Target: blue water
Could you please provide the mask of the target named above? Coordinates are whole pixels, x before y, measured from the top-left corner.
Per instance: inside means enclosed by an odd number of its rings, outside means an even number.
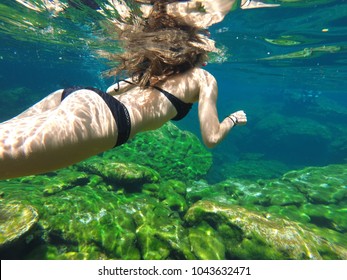
[[[343,127],[347,119],[346,107],[347,99],[345,95],[347,71],[347,4],[346,0],[332,1],[283,1],[266,1],[281,4],[276,8],[237,10],[229,13],[224,21],[210,28],[212,37],[225,52],[219,59],[225,61],[220,63],[214,61],[205,68],[218,79],[219,89],[218,110],[221,119],[232,112],[241,109],[246,111],[249,122],[246,127],[236,128],[219,147],[213,150],[214,162],[210,179],[216,181],[223,178],[222,167],[249,156],[282,163],[279,172],[305,166],[347,162],[347,130]],[[43,9],[39,14],[14,1],[5,0],[0,7],[0,88],[2,92],[0,121],[3,121],[15,115],[56,89],[74,85],[90,85],[105,90],[114,80],[102,78],[100,73],[110,67],[94,53],[96,49],[112,49],[117,43],[103,23],[112,15],[102,16],[90,8],[70,9],[65,14]],[[180,128],[189,130],[200,137],[196,107],[187,119],[178,124]]]

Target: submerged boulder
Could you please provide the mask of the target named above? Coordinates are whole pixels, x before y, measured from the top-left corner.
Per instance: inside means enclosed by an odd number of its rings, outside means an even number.
[[[79,168],[84,171],[90,174],[95,174],[102,177],[105,181],[117,186],[123,186],[127,187],[136,186],[141,186],[146,183],[153,183],[159,181],[160,177],[159,173],[152,169],[151,168],[134,163],[110,162],[106,162],[101,159],[97,157],[91,159],[79,164]]]
[[[172,210],[181,213],[185,212],[189,208],[185,199],[186,190],[186,186],[183,182],[174,180],[170,180],[168,181],[164,181],[159,184],[147,184],[143,186],[142,192],[154,197],[158,198],[160,202],[164,205],[168,206]]]
[[[199,225],[189,228],[189,239],[191,246],[192,253],[200,260],[221,260],[225,259],[225,245],[223,244],[223,240],[215,230],[206,222],[199,223]]]
[[[306,214],[310,219],[311,223],[315,224],[318,226],[332,229],[343,233],[347,232],[346,208],[347,202],[347,164],[340,164],[338,165],[330,165],[322,167],[309,167],[299,170],[289,172],[284,175],[282,181],[294,187],[307,198],[309,203],[302,205],[299,209],[300,212]]]
[[[149,260],[180,259],[194,259],[195,257],[191,252],[187,229],[185,229],[183,223],[178,215],[167,206],[152,198],[141,198],[136,200],[129,206],[129,209],[133,209],[133,218],[137,227],[136,230],[137,242],[141,252],[142,259]]]
[[[12,247],[24,241],[32,229],[34,228],[38,221],[39,217],[37,211],[34,207],[28,205],[24,205],[17,203],[13,203],[9,204],[1,204],[0,209],[0,253],[9,247]],[[7,256],[2,256],[5,258]]]
[[[339,164],[341,165],[330,165],[322,167],[308,167],[300,170],[296,170],[286,173],[283,177],[283,181],[288,182],[295,187],[308,198],[310,202],[317,204],[337,204],[347,199],[347,165]]]
[[[174,179],[182,181],[192,180],[196,180],[205,176],[212,165],[212,154],[204,147],[196,136],[189,132],[181,130],[173,124],[169,122],[159,129],[142,133],[137,136],[126,144],[104,153],[102,157],[104,161],[111,162],[136,163],[153,169],[160,173],[162,179]]]
[[[213,202],[205,201],[199,201],[192,206],[185,215],[185,220],[191,225],[198,225],[202,223],[208,223],[220,237],[226,248],[226,257],[232,259],[327,259],[331,258],[336,259],[347,259],[347,250],[330,243],[304,227],[298,223],[284,219],[260,214],[236,205],[225,205]]]

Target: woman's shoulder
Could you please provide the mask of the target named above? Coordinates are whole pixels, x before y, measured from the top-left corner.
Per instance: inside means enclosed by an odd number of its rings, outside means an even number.
[[[203,78],[214,79],[214,76],[206,70],[199,67],[195,67],[189,70],[188,70],[182,74],[184,76],[190,80],[200,80]]]
[[[215,82],[214,76],[204,69],[196,67],[179,74],[173,75],[155,85],[168,89],[181,89],[185,92],[196,92],[200,90],[200,88]]]
[[[193,78],[199,81],[199,83],[205,82],[209,84],[209,83],[214,82],[216,82],[216,80],[214,76],[211,73],[204,69],[200,68],[193,68],[193,72],[191,73]]]

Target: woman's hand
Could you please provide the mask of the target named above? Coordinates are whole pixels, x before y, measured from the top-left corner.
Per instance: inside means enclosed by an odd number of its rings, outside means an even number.
[[[241,110],[233,113],[228,116],[233,122],[234,124],[234,126],[239,125],[245,125],[247,122],[247,117],[244,111],[242,110]]]

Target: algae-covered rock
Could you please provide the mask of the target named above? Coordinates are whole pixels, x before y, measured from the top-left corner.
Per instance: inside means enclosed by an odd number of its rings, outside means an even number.
[[[313,120],[307,118],[293,117],[288,119],[281,115],[274,113],[261,119],[257,124],[257,129],[260,133],[263,132],[272,137],[270,138],[268,137],[264,140],[268,141],[269,146],[273,144],[274,140],[276,140],[281,143],[284,142],[285,138],[290,138],[290,140],[294,137],[300,137],[300,139],[306,139],[306,142],[300,142],[305,143],[305,147],[307,146],[307,142],[312,140],[314,144],[320,141],[326,141],[330,139],[330,133],[327,127]],[[317,141],[313,141],[314,136],[316,140]]]
[[[280,218],[268,216],[247,210],[242,207],[234,205],[226,205],[205,201],[199,201],[192,206],[185,215],[185,220],[191,225],[199,224],[203,221],[207,222],[217,230],[217,233],[219,228],[220,235],[229,238],[222,240],[226,246],[226,254],[229,258],[246,259],[311,259],[334,258],[345,259],[347,256],[347,250],[328,242],[302,226],[295,222]],[[226,228],[230,228],[231,233]],[[220,229],[223,225],[223,230]]]
[[[308,214],[303,211],[302,212],[302,208],[295,205],[284,205],[286,206],[278,205],[272,205],[270,206],[265,208],[257,209],[255,210],[266,211],[270,214],[273,214],[282,217],[299,222],[303,224],[308,225],[308,223],[313,223],[313,222]]]
[[[195,135],[189,132],[181,130],[171,123],[168,123],[159,129],[142,133],[138,135],[126,144],[109,151],[103,154],[103,161],[112,162],[121,162],[125,163],[130,162],[135,163],[152,168],[158,172],[163,179],[174,179],[182,181],[192,180],[196,180],[206,175],[212,164],[212,156],[201,143]]]
[[[25,183],[20,184],[7,182],[3,185],[0,181],[0,188],[4,193],[3,199],[6,203],[21,198],[23,205],[33,205],[41,215],[38,224],[40,231],[40,245],[29,252],[23,253],[22,258],[39,259],[192,259],[196,257],[191,253],[188,232],[184,227],[182,220],[176,211],[184,211],[174,203],[170,206],[177,210],[173,211],[166,202],[172,194],[167,197],[162,194],[153,197],[143,193],[133,193],[126,195],[93,186],[89,180],[86,186],[78,186],[46,197],[42,191],[45,187],[41,185],[35,186]],[[167,184],[174,195],[183,197],[184,191],[184,183],[172,181]],[[183,198],[183,205],[186,206]]]
[[[165,205],[162,204],[153,198],[147,198],[145,199],[139,199],[134,203],[131,206],[134,212],[133,217],[137,226],[136,231],[137,240],[141,251],[142,258],[147,260],[178,259],[194,259],[194,255],[190,252],[190,244],[187,236],[188,233],[178,215]]]
[[[179,181],[173,180],[168,180],[170,181],[163,182],[159,188],[158,197],[163,204],[168,206],[168,207],[174,211],[183,212],[185,212],[188,208],[184,195],[185,195],[185,191],[186,187],[184,183]]]
[[[345,233],[347,229],[346,214],[347,204],[346,197],[346,165],[338,165],[303,169],[286,173],[282,178],[257,181],[233,178],[211,185],[206,181],[162,180],[143,184],[138,192],[113,191],[118,185],[110,179],[112,175],[106,172],[92,171],[85,172],[88,167],[72,167],[47,174],[0,181],[1,205],[16,205],[20,203],[23,207],[33,207],[40,216],[33,231],[17,239],[25,242],[16,242],[16,257],[34,259],[232,259],[300,259],[311,258],[336,259],[347,258]],[[91,161],[90,167],[104,165],[109,164],[103,157]],[[57,191],[47,192],[53,186],[57,187]],[[310,230],[300,225],[297,221],[304,223]],[[30,246],[24,245],[30,237]],[[279,215],[288,219],[278,218]],[[0,226],[4,226],[1,219]]]
[[[134,163],[108,162],[99,157],[95,157],[91,159],[79,164],[79,168],[84,171],[89,173],[94,174],[101,176],[104,180],[113,184],[116,186],[141,186],[146,183],[150,183],[159,181],[160,177],[159,173],[152,169],[151,168]]]
[[[343,201],[346,201],[347,179],[347,165],[339,164],[341,165],[330,165],[323,167],[310,167],[299,170],[292,171],[287,173],[283,176],[283,180],[289,182],[299,190],[303,194],[308,197],[309,201],[315,204],[336,204]]]
[[[40,219],[38,225],[41,231],[41,242],[44,245],[36,248],[32,254],[24,257],[40,259],[66,259],[68,256],[77,255],[69,252],[77,252],[84,258],[96,259],[107,258],[140,259],[140,253],[136,245],[135,224],[131,214],[123,206],[131,202],[133,198],[127,198],[122,195],[118,195],[114,192],[107,191],[87,185],[83,186],[76,186],[66,191],[60,192],[50,196],[44,196],[42,191],[46,186],[33,186],[26,183],[12,185],[7,182],[5,187],[0,181],[0,188],[5,194],[3,199],[7,204],[20,198],[24,205],[33,205],[40,214]]]
[[[212,227],[206,222],[202,222],[202,223],[196,226],[189,229],[189,240],[191,245],[191,249],[194,254],[198,259],[203,260],[221,260],[225,259],[225,246],[222,239]]]
[[[212,185],[209,184],[205,181],[201,180],[199,181],[195,181],[190,184],[187,189],[186,199],[189,204],[191,204],[197,201],[204,199],[212,200],[218,202],[231,203],[229,204],[237,203],[238,196],[236,191],[229,189],[230,184],[229,180],[216,184]]]
[[[112,192],[96,190],[88,186],[76,187],[68,192],[61,193],[60,196],[49,197],[50,199],[45,202],[46,209],[42,216],[42,227],[49,233],[47,241],[54,244],[55,240],[59,240],[58,246],[67,246],[70,251],[84,251],[80,248],[88,247],[94,251],[106,254],[108,258],[139,259],[140,255],[135,243],[136,239],[135,230],[135,225],[131,215],[126,210],[121,207],[116,207],[128,201],[125,197],[119,196]],[[65,258],[59,255],[54,258]],[[94,255],[89,252],[90,257]]]
[[[180,212],[181,213],[186,211],[188,207],[185,198],[186,188],[187,188],[185,183],[175,180],[170,180],[166,181],[162,181],[161,183],[151,184],[147,184],[143,186],[142,191],[144,193],[157,198],[161,201],[161,203],[169,207],[171,210]]]
[[[187,190],[187,200],[190,202],[195,202],[201,199],[232,204],[251,205],[249,204],[260,205],[267,207],[273,205],[279,205],[283,206],[292,205],[301,205],[306,202],[305,196],[299,192],[296,188],[284,182],[277,180],[264,180],[256,182],[250,180],[236,179],[232,178],[216,184],[210,185],[203,181],[197,181],[192,183]]]
[[[300,207],[299,211],[304,214],[310,218],[310,223],[314,224],[322,228],[329,228],[342,233],[347,233],[347,218],[346,220],[347,214],[346,202],[345,207],[338,205],[333,205],[311,204],[306,204]]]
[[[44,175],[40,176],[31,176],[31,179],[27,182],[38,184],[38,180],[42,180],[42,184],[44,182],[45,188],[43,191],[44,195],[52,195],[57,193],[79,185],[84,185],[88,183],[89,179],[87,174],[83,172],[79,172],[72,168],[68,168],[66,169],[62,169],[56,172],[55,176]],[[25,179],[22,180],[25,181]]]
[[[0,252],[4,249],[9,246],[13,246],[15,242],[20,242],[20,239],[23,239],[37,223],[39,217],[37,211],[34,207],[28,205],[24,205],[19,203],[13,203],[9,204],[1,204],[0,207]]]

